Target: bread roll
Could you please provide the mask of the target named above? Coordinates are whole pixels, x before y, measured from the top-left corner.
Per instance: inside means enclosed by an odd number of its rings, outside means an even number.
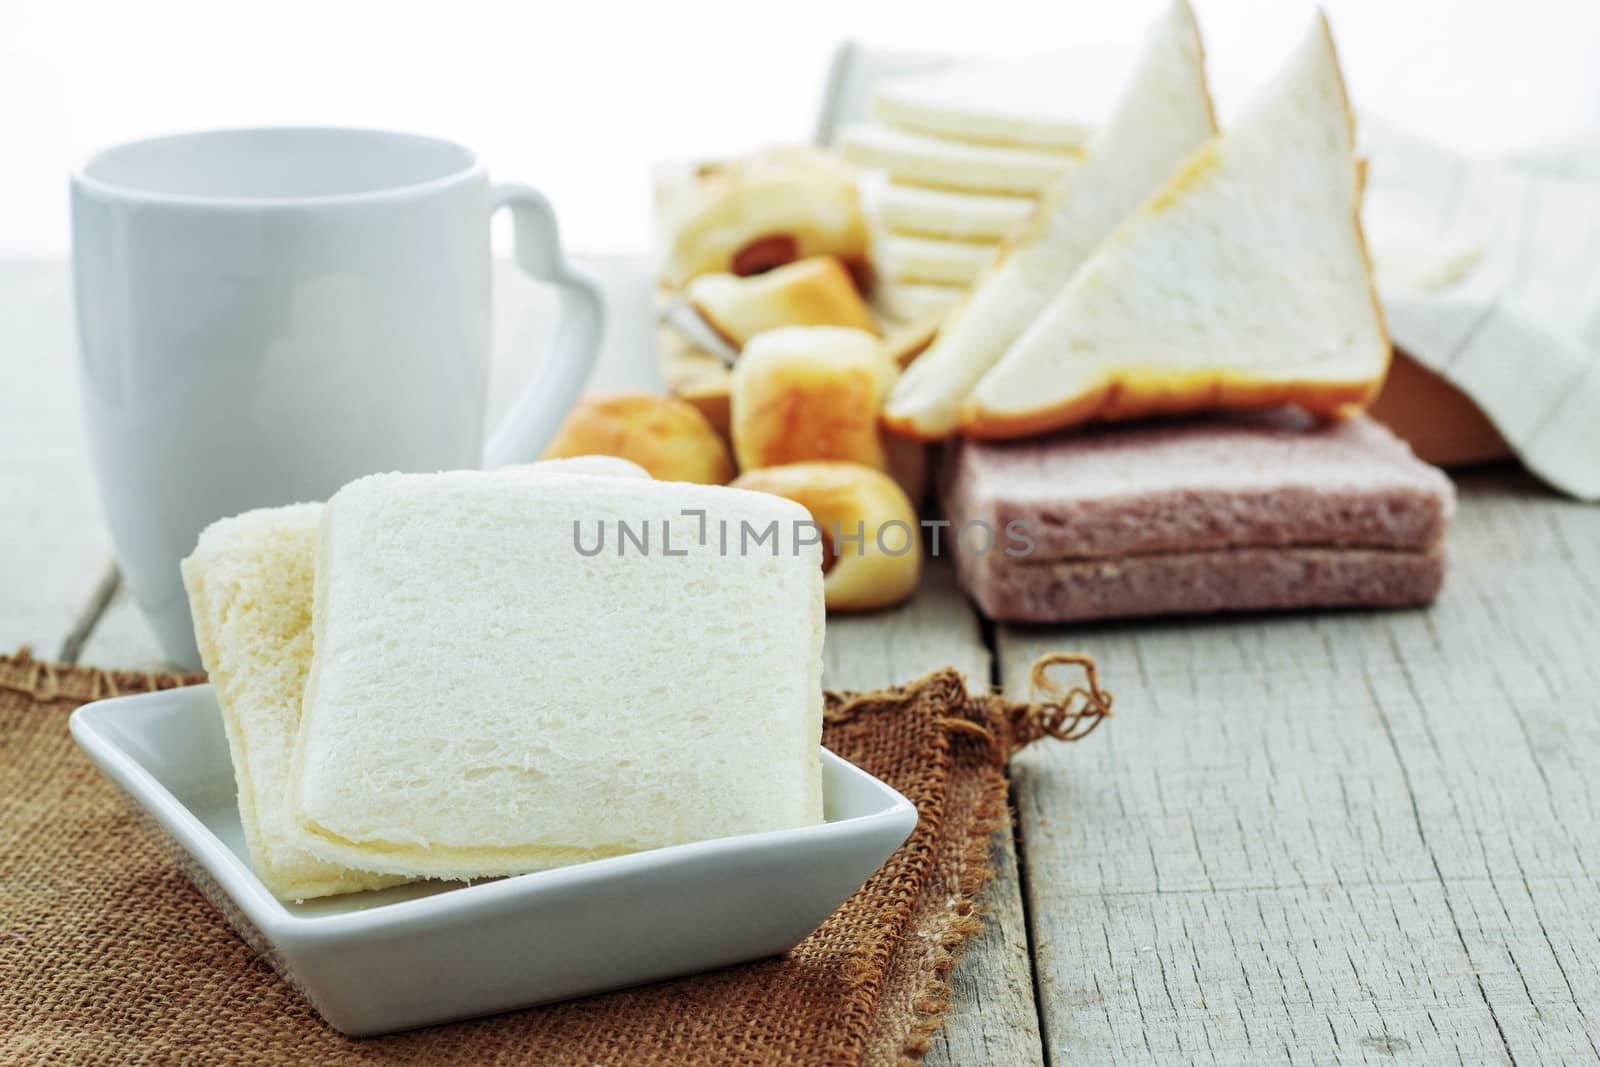
[[[735,473],[725,441],[695,406],[679,398],[639,392],[635,393],[594,393],[582,395],[545,451],[544,459],[597,455],[619,457],[635,463],[657,480],[725,484]]]
[[[662,274],[668,284],[679,289],[698,276],[714,273],[757,274],[803,258],[831,254],[851,266],[867,262],[869,241],[851,169],[829,154],[813,148],[789,147],[772,149],[703,169],[665,208],[667,251]]]
[[[785,326],[846,326],[875,333],[873,320],[848,271],[833,257],[812,257],[745,279],[724,273],[701,276],[689,284],[686,297],[703,319],[736,349],[740,349],[757,333]]]
[[[816,459],[848,460],[881,470],[888,468],[887,455],[878,425],[878,413],[898,371],[878,338],[861,330],[833,327],[792,327],[760,333],[747,345],[734,369],[731,398],[732,440],[741,471]]]
[[[865,611],[891,606],[909,597],[915,590],[921,566],[922,546],[917,514],[906,495],[892,478],[874,469],[848,462],[808,462],[744,472],[734,486],[783,496],[806,507],[821,531],[824,544],[824,593],[829,611]]]

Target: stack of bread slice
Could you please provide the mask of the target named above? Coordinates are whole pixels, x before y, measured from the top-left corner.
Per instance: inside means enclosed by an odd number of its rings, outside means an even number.
[[[1362,416],[1323,424],[1306,412],[1286,407],[1263,411],[1211,413],[1200,417],[1101,425],[1061,434],[1011,441],[963,440],[953,451],[943,508],[953,530],[990,530],[996,542],[986,550],[956,553],[960,584],[990,618],[1020,622],[1064,622],[1152,615],[1338,607],[1396,607],[1429,603],[1439,593],[1445,572],[1444,537],[1456,501],[1450,481],[1379,424]],[[979,533],[968,533],[967,542],[983,548]]]
[[[327,502],[258,510],[212,524],[183,566],[202,655],[221,705],[239,789],[240,814],[253,864],[268,890],[286,901],[373,888],[419,878],[466,879],[503,875],[697,840],[813,824],[823,820],[820,761],[823,612],[820,550],[787,543],[807,511],[778,495],[658,481],[624,460],[588,457],[500,471],[373,475],[346,485]],[[718,523],[777,529],[783,552],[720,552]],[[700,638],[683,641],[680,618],[694,618]],[[634,549],[623,549],[622,522],[633,524]]]
[[[873,90],[870,121],[841,130],[838,141],[844,157],[865,169],[861,192],[871,232],[877,308],[889,317],[910,322],[950,307],[995,256],[1002,242],[1023,226],[1041,197],[1081,162],[1087,140],[1103,118],[1116,59],[1102,50],[1077,50],[1019,63],[967,68],[884,81]]]
[[[1361,170],[1355,155],[1352,121],[1330,31],[1320,15],[1278,74],[1228,127],[1214,137],[1197,30],[1188,3],[1178,0],[1155,24],[1110,120],[1091,141],[1084,158],[983,273],[967,300],[946,316],[931,346],[896,384],[884,420],[899,432],[930,439],[948,436],[1017,437],[1095,419],[1290,402],[1329,416],[1372,400],[1384,377],[1391,354],[1360,226]]]

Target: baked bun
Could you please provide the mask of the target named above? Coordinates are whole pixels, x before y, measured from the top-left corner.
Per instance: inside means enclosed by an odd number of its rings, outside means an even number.
[[[741,471],[811,460],[848,460],[880,470],[888,469],[888,459],[878,424],[878,412],[899,371],[878,338],[860,329],[816,326],[779,328],[756,335],[745,347],[733,371],[731,402],[731,437]]]
[[[754,275],[810,256],[833,255],[852,268],[867,261],[869,240],[851,168],[833,156],[814,148],[779,147],[704,168],[666,207],[667,252],[662,273],[666,283],[679,289],[703,274],[728,273],[740,276]]]
[[[922,548],[917,513],[896,481],[878,470],[851,462],[817,461],[747,471],[732,483],[735,487],[780,495],[805,507],[819,527],[823,543],[824,597],[829,611],[867,611],[902,602],[914,592],[921,568]]]
[[[736,348],[742,348],[755,333],[786,326],[844,326],[875,333],[873,318],[846,268],[834,257],[812,257],[749,278],[723,272],[700,276],[688,284],[687,301],[715,331]]]
[[[639,392],[627,393],[586,394],[580,398],[545,451],[543,459],[588,456],[613,456],[632,461],[658,480],[724,485],[736,473],[724,440],[695,406],[679,398]]]

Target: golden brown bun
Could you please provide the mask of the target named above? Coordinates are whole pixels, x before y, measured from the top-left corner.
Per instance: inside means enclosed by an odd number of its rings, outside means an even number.
[[[662,278],[679,289],[698,276],[711,273],[756,274],[811,256],[834,255],[850,266],[867,261],[869,240],[851,168],[835,157],[815,148],[787,147],[770,149],[721,164],[707,166],[665,206],[667,249]]]
[[[618,456],[638,464],[658,480],[724,485],[736,473],[725,442],[698,409],[682,399],[647,393],[586,394],[581,397],[543,454],[545,459],[592,455]]]
[[[747,471],[732,483],[736,487],[776,494],[797,502],[809,510],[822,533],[824,549],[824,597],[829,611],[867,611],[897,604],[914,593],[921,567],[922,547],[916,511],[897,483],[884,473],[855,463],[818,461]]]
[[[756,335],[745,348],[734,368],[731,399],[731,435],[741,471],[811,460],[848,460],[884,471],[889,464],[877,421],[882,403],[898,372],[878,338],[864,331],[841,327],[787,327]]]
[[[754,334],[785,326],[845,326],[876,333],[874,322],[847,269],[833,256],[820,256],[798,261],[759,275],[743,278],[727,273],[704,275],[688,284],[687,299],[713,329],[736,348],[742,348]]]

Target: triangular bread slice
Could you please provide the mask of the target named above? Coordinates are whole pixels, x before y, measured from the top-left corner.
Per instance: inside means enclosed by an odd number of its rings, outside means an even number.
[[[1216,407],[1255,407],[1287,402],[1330,416],[1373,399],[1386,373],[1391,350],[1376,297],[1359,218],[1361,174],[1354,152],[1352,120],[1331,34],[1320,14],[1287,63],[1232,127],[1191,157],[1082,267],[1063,291],[976,387],[962,410],[961,430],[974,436],[1011,438],[1100,417],[1114,419]]]
[[[961,401],[1043,309],[1102,240],[1191,153],[1216,133],[1205,76],[1203,48],[1188,0],[1176,0],[1150,30],[1130,78],[1111,117],[1091,143],[1087,160],[1044,200],[1034,218],[986,270],[968,299],[949,315],[933,345],[908,370],[897,385],[884,414],[884,423],[902,434],[931,439],[947,436],[957,429]]]

